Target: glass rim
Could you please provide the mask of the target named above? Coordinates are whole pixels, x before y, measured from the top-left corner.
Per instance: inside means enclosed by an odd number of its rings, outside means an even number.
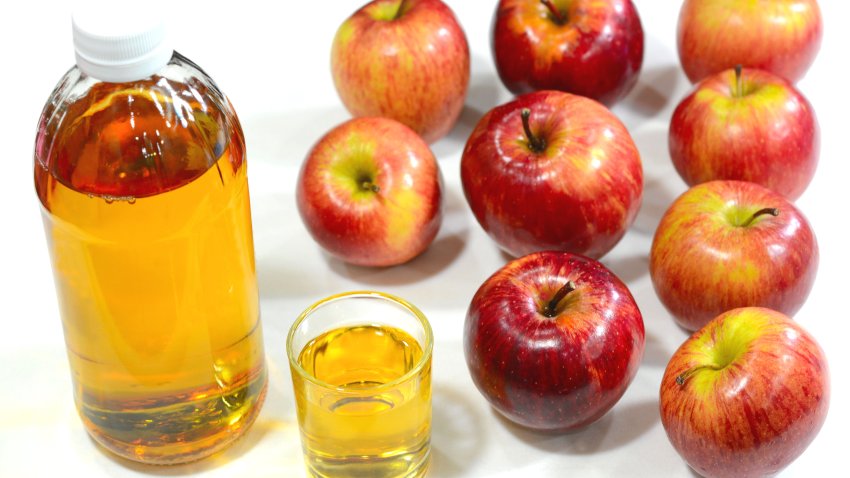
[[[395,295],[377,291],[358,290],[335,294],[319,300],[302,311],[293,323],[289,330],[286,341],[287,355],[291,369],[296,371],[303,379],[323,388],[342,393],[348,393],[360,395],[366,392],[370,393],[395,387],[418,375],[430,360],[432,355],[434,338],[430,323],[422,312],[415,306],[409,302]],[[295,332],[298,328],[310,315],[314,311],[326,305],[343,299],[360,298],[364,297],[385,300],[401,306],[414,317],[422,325],[425,335],[425,342],[422,356],[408,372],[391,381],[371,387],[352,390],[342,387],[333,385],[317,378],[305,370],[298,362],[297,355],[301,351],[294,351],[292,346],[295,336]]]

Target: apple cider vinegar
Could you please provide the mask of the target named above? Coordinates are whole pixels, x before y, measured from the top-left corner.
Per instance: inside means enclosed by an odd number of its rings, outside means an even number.
[[[386,325],[354,325],[332,329],[309,341],[298,355],[297,364],[319,384],[312,384],[297,373],[293,373],[299,420],[308,468],[313,475],[341,477],[354,476],[423,476],[427,469],[430,450],[431,398],[430,375],[430,359],[422,366],[423,348],[418,341],[404,330]]]
[[[131,84],[95,82],[72,69],[53,95],[60,99],[45,108],[36,145],[35,181],[42,209],[74,387],[74,398],[85,428],[103,447],[132,460],[160,464],[190,461],[212,454],[242,435],[258,414],[267,388],[255,271],[248,186],[241,129],[222,95],[202,82],[209,81],[191,62],[176,54],[167,67],[181,71],[189,85],[157,75]],[[82,87],[88,90],[80,98],[69,98]]]

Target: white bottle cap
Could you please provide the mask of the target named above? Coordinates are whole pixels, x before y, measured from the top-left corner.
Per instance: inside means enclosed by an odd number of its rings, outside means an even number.
[[[137,8],[129,9],[121,2],[88,2],[83,9],[78,5],[72,17],[73,35],[77,66],[86,74],[99,80],[107,82],[125,82],[139,80],[149,77],[166,65],[172,56],[173,50],[167,30],[165,18],[167,10],[156,8]]]

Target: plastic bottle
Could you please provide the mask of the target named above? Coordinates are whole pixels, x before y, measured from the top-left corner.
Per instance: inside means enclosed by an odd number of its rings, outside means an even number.
[[[41,204],[74,387],[74,399],[85,428],[98,443],[121,456],[146,463],[167,464],[195,460],[214,453],[243,434],[257,416],[266,392],[266,377],[259,312],[243,134],[231,104],[201,68],[172,50],[164,23],[142,11],[120,15],[114,10],[75,13],[73,25],[77,64],[65,74],[47,102],[39,122],[35,150],[35,185]]]

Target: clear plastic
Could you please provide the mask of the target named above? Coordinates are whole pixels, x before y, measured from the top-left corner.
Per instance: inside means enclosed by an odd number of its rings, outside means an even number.
[[[200,68],[176,52],[166,66],[149,78],[125,83],[105,83],[89,77],[74,66],[63,78],[49,98],[39,122],[34,157],[35,186],[41,204],[74,386],[74,398],[84,426],[97,442],[119,455],[139,462],[166,464],[190,461],[212,454],[240,436],[256,418],[266,393],[266,378],[258,302],[243,135],[237,118],[227,99]]]

